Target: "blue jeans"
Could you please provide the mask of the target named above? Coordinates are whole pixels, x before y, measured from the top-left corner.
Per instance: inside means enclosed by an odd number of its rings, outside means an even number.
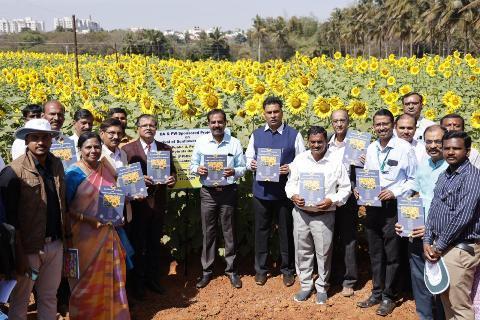
[[[423,251],[423,241],[419,238],[414,238],[413,241],[409,241],[409,261],[411,273],[412,290],[415,301],[417,314],[421,320],[441,320],[445,319],[441,302],[439,296],[437,297],[431,294],[425,285],[424,278],[424,271],[425,261]]]

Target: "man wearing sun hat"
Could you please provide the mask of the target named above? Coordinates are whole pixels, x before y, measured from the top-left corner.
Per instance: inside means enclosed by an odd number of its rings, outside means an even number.
[[[15,245],[16,259],[17,283],[12,293],[9,314],[9,319],[27,319],[27,309],[31,292],[35,284],[37,294],[37,307],[39,319],[55,319],[57,311],[57,289],[61,279],[63,256],[63,244],[61,240],[68,241],[71,236],[69,220],[66,213],[65,200],[64,170],[61,161],[49,152],[52,140],[60,134],[54,130],[46,119],[32,119],[14,133],[16,138],[25,140],[26,146],[26,152],[7,166],[0,174],[0,192],[4,201],[7,222],[16,228],[16,241]]]

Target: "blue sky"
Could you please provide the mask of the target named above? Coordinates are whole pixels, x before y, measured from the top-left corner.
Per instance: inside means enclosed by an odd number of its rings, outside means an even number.
[[[79,18],[87,18],[90,14],[93,19],[99,22],[104,29],[111,30],[111,29],[136,27],[183,30],[197,26],[201,28],[220,27],[224,30],[239,28],[246,29],[251,26],[252,18],[257,14],[263,17],[270,16],[314,16],[321,20],[325,20],[334,8],[347,6],[355,2],[354,0],[335,0],[331,1],[319,0],[241,0],[237,1],[219,0],[172,0],[168,1],[138,0],[79,0],[75,1],[67,0],[1,0],[0,17],[10,19],[29,16],[35,19],[45,21],[47,30],[53,29],[53,18],[67,16],[74,14]]]

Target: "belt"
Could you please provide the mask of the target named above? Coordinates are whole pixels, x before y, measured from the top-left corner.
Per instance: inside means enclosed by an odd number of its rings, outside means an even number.
[[[60,239],[60,237],[56,235],[54,236],[46,237],[45,239],[45,243],[50,243],[55,241],[59,239]]]
[[[457,248],[465,251],[472,256],[476,255],[475,254],[474,248],[471,246],[469,245],[471,244],[475,244],[475,242],[468,242],[464,241],[466,242],[462,242],[455,245],[455,248]]]

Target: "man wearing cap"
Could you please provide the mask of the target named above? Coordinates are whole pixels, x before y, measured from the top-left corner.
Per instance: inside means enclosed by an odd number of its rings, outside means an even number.
[[[58,135],[53,139],[62,140],[69,137],[63,135],[60,131],[63,125],[65,118],[65,112],[62,104],[58,101],[54,100],[49,100],[51,101],[46,102],[43,107],[42,118],[47,120],[50,124],[52,130],[59,131]],[[26,149],[26,145],[23,140],[17,138],[14,143],[15,145],[15,150],[12,145],[12,159],[14,160],[20,156],[23,155]]]
[[[32,119],[41,118],[42,112],[42,108],[40,105],[34,104],[29,104],[22,109],[22,113],[23,119],[25,123]],[[25,152],[25,144],[24,140],[20,139],[15,139],[12,145],[11,150],[12,159],[15,159],[21,155]]]
[[[63,257],[63,245],[62,240],[68,242],[71,236],[70,226],[65,206],[65,195],[64,170],[61,161],[52,155],[49,151],[53,138],[59,135],[58,131],[53,130],[49,122],[44,119],[33,119],[26,123],[24,127],[17,130],[15,134],[16,138],[24,139],[26,144],[26,153],[15,160],[0,173],[0,192],[4,201],[7,222],[16,228],[16,257],[17,283],[12,293],[9,314],[9,320],[27,319],[27,308],[32,290],[35,285],[37,293],[37,307],[39,319],[55,319],[57,311],[57,289],[60,283]]]

